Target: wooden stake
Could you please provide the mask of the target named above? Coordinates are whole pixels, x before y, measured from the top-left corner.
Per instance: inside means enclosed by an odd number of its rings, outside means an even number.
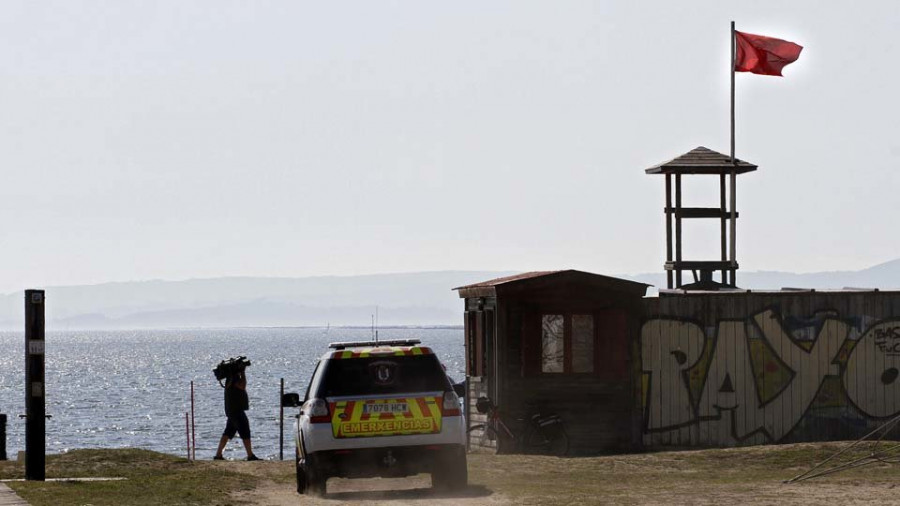
[[[194,460],[196,459],[196,447],[195,428],[194,405],[195,407],[194,396],[194,383],[192,380],[190,384],[191,402],[191,439],[190,437],[191,445],[191,459]]]
[[[190,460],[191,458],[191,448],[189,418],[189,413],[185,411],[185,422],[187,449],[187,459]]]

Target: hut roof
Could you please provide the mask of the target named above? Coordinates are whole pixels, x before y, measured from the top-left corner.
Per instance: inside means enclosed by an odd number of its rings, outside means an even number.
[[[645,174],[726,174],[734,170],[739,174],[754,171],[758,168],[756,165],[736,158],[733,163],[729,156],[701,146],[673,159],[646,169]]]
[[[472,297],[494,296],[529,289],[566,284],[574,284],[585,285],[603,289],[628,292],[643,295],[649,285],[642,283],[575,270],[557,270],[555,271],[534,271],[511,276],[503,277],[454,288],[458,291],[461,298]]]

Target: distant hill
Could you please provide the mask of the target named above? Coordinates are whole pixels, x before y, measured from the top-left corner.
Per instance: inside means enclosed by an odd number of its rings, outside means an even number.
[[[747,272],[739,270],[737,275],[738,285],[742,288],[758,290],[767,289],[794,288],[827,289],[856,288],[900,289],[900,258],[858,271],[835,271],[808,273],[799,274],[795,273],[772,271],[763,271]],[[666,284],[666,276],[664,272],[649,274],[641,274],[623,277],[665,288]]]
[[[329,276],[294,278],[231,277],[177,281],[160,281],[124,282],[82,286],[46,287],[47,304],[46,315],[48,329],[92,329],[194,327],[370,325],[377,306],[379,325],[457,325],[462,323],[462,302],[451,288],[510,274],[510,272],[462,271],[443,271],[359,276]],[[0,328],[18,330],[23,328],[23,292],[0,295]]]
[[[463,303],[451,288],[475,282],[513,274],[508,271],[443,271],[359,276],[330,276],[295,278],[230,277],[179,281],[151,281],[112,283],[84,286],[47,287],[47,329],[115,329],[260,326],[370,326],[377,306],[379,325],[457,325],[462,323]],[[900,289],[900,258],[859,271],[839,271],[801,274],[781,272],[738,272],[739,286],[750,289],[809,288],[821,289],[860,288]],[[0,328],[14,330],[23,329],[23,292],[0,295]],[[665,273],[658,273],[615,276],[665,287]]]

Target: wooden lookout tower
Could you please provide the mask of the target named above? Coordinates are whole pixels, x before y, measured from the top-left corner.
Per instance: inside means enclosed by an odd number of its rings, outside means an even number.
[[[665,208],[667,244],[665,269],[667,273],[667,284],[669,289],[676,288],[702,290],[714,290],[724,287],[736,287],[736,272],[738,268],[736,257],[736,224],[738,216],[736,209],[736,175],[757,170],[756,165],[702,147],[698,147],[676,158],[644,170],[648,174],[664,174],[666,179],[666,204]],[[719,260],[687,260],[682,257],[682,219],[715,219],[720,221],[720,241],[721,255]],[[719,205],[715,207],[682,207],[682,175],[717,175],[719,179]],[[684,285],[682,275],[683,271],[690,271],[693,275],[693,282]],[[716,271],[721,272],[719,282],[712,279]],[[730,190],[726,192],[726,176],[730,179]],[[674,203],[672,180],[674,175]]]

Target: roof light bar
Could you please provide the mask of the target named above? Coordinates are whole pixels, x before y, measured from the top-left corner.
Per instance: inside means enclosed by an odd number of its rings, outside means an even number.
[[[413,346],[421,343],[420,339],[402,339],[398,340],[365,341],[332,342],[327,346],[332,349],[339,350],[347,348],[366,347],[391,346]]]

